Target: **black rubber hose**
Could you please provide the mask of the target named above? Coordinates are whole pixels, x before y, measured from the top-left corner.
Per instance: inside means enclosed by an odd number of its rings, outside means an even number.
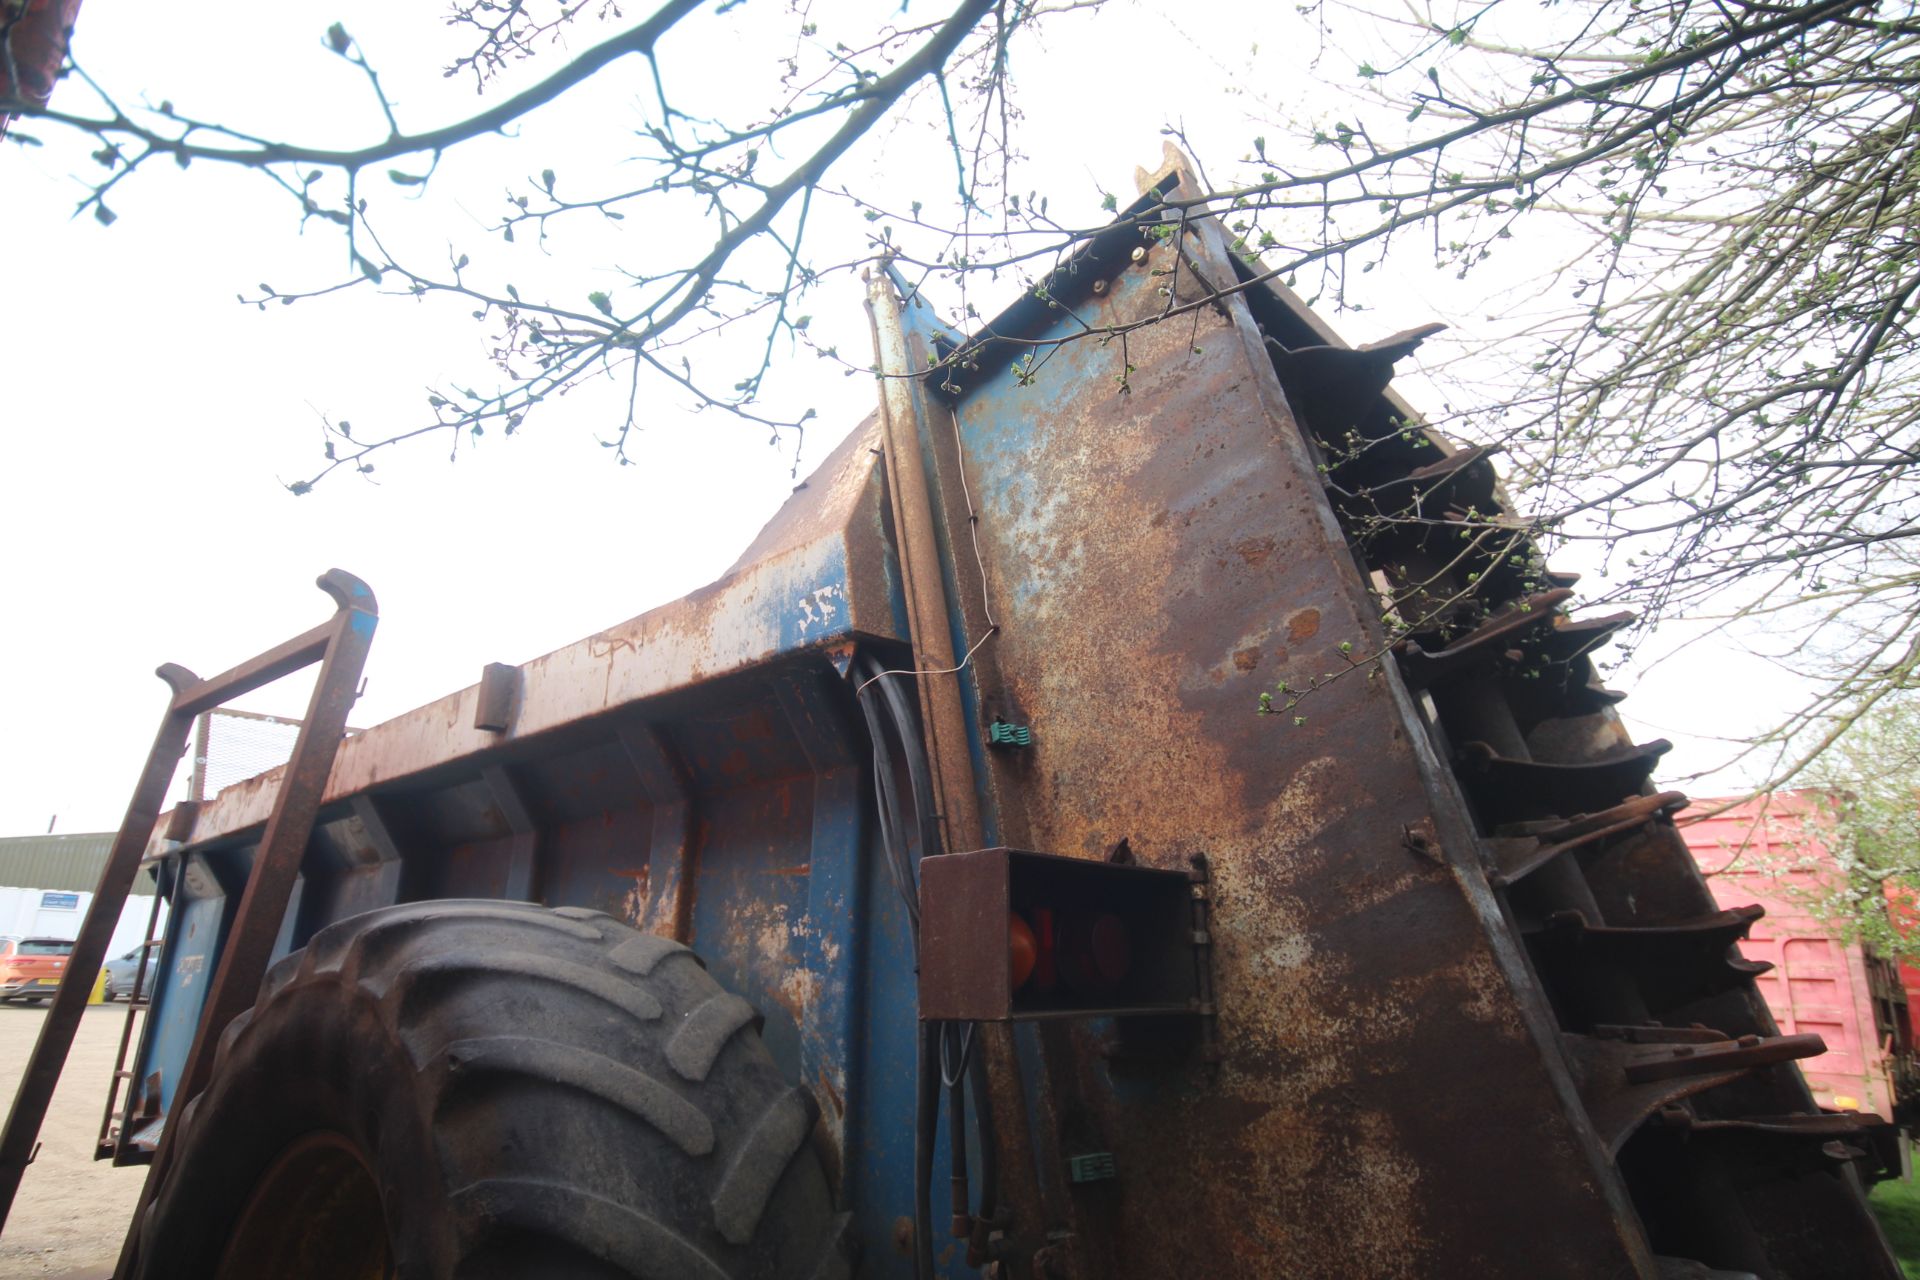
[[[941,1086],[939,1023],[922,1022],[918,1044],[915,1155],[915,1263],[917,1280],[935,1280],[931,1188]],[[922,857],[941,853],[940,833],[934,819],[935,807],[929,769],[913,709],[893,676],[883,676],[877,662],[867,659],[868,680],[882,690],[901,747],[913,795]],[[955,1134],[954,1143],[964,1151],[964,1135]]]
[[[892,756],[889,747],[887,792],[892,798],[892,844],[889,849],[915,934],[917,960],[917,934],[919,914],[918,879],[908,830],[917,830],[922,845],[927,837],[927,828],[922,815],[931,812],[929,776],[914,722],[899,719],[900,704],[897,698],[888,698],[889,681],[882,677],[885,669],[877,659],[867,657],[868,695],[880,704],[878,710],[884,724],[891,724],[894,738],[905,761],[914,798],[913,828],[909,826],[898,792],[897,780],[891,772]],[[882,693],[874,696],[870,690],[877,685]]]
[[[887,702],[901,743],[915,802],[916,816],[921,835],[921,856],[930,856],[942,852],[939,830],[934,818],[936,806],[932,791],[929,768],[913,708],[900,689],[898,680],[890,676],[876,681]]]
[[[918,943],[918,901],[902,842],[901,817],[892,759],[879,709],[864,690],[858,697],[872,745],[876,807],[883,853],[889,876],[906,909],[916,952]]]
[[[956,1238],[965,1239],[971,1236],[971,1198],[969,1193],[965,1095],[968,1069],[975,1030],[974,1023],[944,1023],[940,1040],[940,1062],[941,1082],[947,1093],[948,1130],[950,1151],[950,1232]],[[950,1063],[953,1041],[958,1038],[958,1063]]]
[[[940,853],[939,830],[933,821],[933,790],[914,709],[897,685],[897,677],[886,676],[874,681],[885,692],[914,794],[914,814],[920,823],[922,856]],[[1000,1200],[1000,1171],[996,1157],[993,1103],[982,1064],[976,1057],[962,1066],[962,1075],[973,1074],[973,1126],[981,1151],[981,1218],[992,1218]],[[966,1136],[957,1122],[949,1128],[958,1179],[966,1177]],[[933,1152],[930,1145],[925,1156],[926,1187],[915,1204],[930,1200],[933,1175]],[[873,675],[884,668],[868,658]],[[939,1107],[939,1088],[934,1085],[935,1107]],[[929,1079],[921,1078],[922,1093],[929,1088]]]
[[[877,712],[862,698],[861,709],[866,722],[872,749],[874,798],[883,847],[890,847],[894,833],[896,799],[890,777],[891,771],[890,753],[881,730]]]
[[[914,1234],[916,1280],[935,1280],[931,1188],[939,1099],[940,1074],[937,1062],[939,1023],[921,1022],[918,1040],[917,1065],[918,1096],[916,1108]]]
[[[878,684],[905,760],[915,800],[915,820],[920,824],[922,852],[938,846],[930,843],[931,789],[924,756],[908,707],[876,659],[863,655],[855,669],[862,682],[855,693],[865,715],[875,754],[876,802],[880,810],[881,835],[892,878],[906,905],[913,931],[917,965],[918,937],[917,877],[901,842],[903,824],[885,729],[868,693]],[[941,1087],[939,1024],[922,1022],[917,1039],[914,1162],[914,1263],[916,1280],[935,1280],[931,1187]]]
[[[971,1208],[968,1181],[965,1087],[964,1079],[958,1079],[948,1088],[948,1112],[950,1155],[950,1232],[955,1238],[965,1239],[971,1235]]]
[[[990,1086],[983,1054],[977,1051],[971,1055],[967,1073],[973,1099],[974,1126],[980,1152],[979,1197],[979,1217],[991,1224],[998,1210],[998,1179],[996,1134]]]

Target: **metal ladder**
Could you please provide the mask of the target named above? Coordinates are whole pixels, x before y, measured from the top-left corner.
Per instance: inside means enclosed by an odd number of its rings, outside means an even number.
[[[175,1093],[175,1106],[183,1107],[205,1084],[218,1038],[233,1017],[251,1005],[285,911],[357,689],[377,622],[377,604],[368,586],[337,568],[321,576],[316,584],[335,601],[336,613],[327,622],[218,676],[203,680],[175,663],[157,669],[173,693],[37,1040],[0,1138],[0,1226],[2,1230],[27,1167],[37,1152],[37,1137],[122,909],[134,882],[194,720],[202,712],[316,663],[320,665],[307,714],[284,772]],[[166,1163],[169,1131],[163,1124],[158,1150],[134,1218],[136,1224]],[[176,807],[165,836],[182,842],[190,836],[194,810]],[[122,1060],[112,1087],[120,1089],[131,1025],[123,1033]]]
[[[138,1144],[133,1129],[135,1110],[141,1098],[140,1090],[127,1084],[134,1075],[127,1062],[136,1044],[135,1031],[142,1021],[140,1015],[150,1008],[153,1000],[146,995],[148,975],[165,940],[158,932],[159,912],[164,885],[157,883],[140,957],[110,1081],[94,1159],[112,1159],[116,1166],[150,1161],[152,1148]],[[143,859],[142,868],[155,867],[155,876],[159,877],[158,865],[168,859],[165,853],[157,858]],[[193,807],[184,821],[190,825],[198,806],[188,800],[175,809]],[[124,1110],[115,1126],[115,1112],[125,1085]]]

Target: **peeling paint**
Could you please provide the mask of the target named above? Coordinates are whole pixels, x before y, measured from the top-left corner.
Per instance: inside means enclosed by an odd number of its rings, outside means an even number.
[[[636,927],[642,927],[647,919],[651,901],[649,885],[650,879],[650,868],[641,868],[632,873],[634,886],[623,896],[620,913],[623,918]]]
[[[839,584],[829,584],[802,595],[798,600],[799,620],[799,629],[803,635],[816,624],[824,628],[829,627],[839,610],[833,603],[835,599],[844,597],[844,588]]]

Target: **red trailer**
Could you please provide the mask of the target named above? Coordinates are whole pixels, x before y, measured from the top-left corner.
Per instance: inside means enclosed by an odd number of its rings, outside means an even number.
[[[1911,888],[1890,882],[1884,886],[1890,914],[1903,935],[1910,935],[1913,929],[1920,926],[1920,902]],[[1916,1027],[1915,1020],[1920,1014],[1920,965],[1903,960],[1897,963],[1900,988],[1905,998],[1906,1028],[1911,1041],[1920,1042],[1920,1027]]]
[[[1859,942],[1843,940],[1814,916],[1812,902],[1839,869],[1828,843],[1830,828],[1822,792],[1806,790],[1778,792],[1737,804],[1725,799],[1694,802],[1700,816],[1681,815],[1677,823],[1722,908],[1755,902],[1767,909],[1740,946],[1746,958],[1773,966],[1755,982],[1783,1033],[1818,1033],[1827,1045],[1826,1054],[1806,1061],[1802,1067],[1817,1104],[1829,1110],[1874,1112],[1891,1120],[1914,1093],[1914,1057],[1908,993],[1920,980],[1920,971],[1896,966]]]

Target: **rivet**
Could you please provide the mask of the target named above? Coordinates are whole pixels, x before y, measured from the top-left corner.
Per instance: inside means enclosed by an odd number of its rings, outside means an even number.
[[[1131,252],[1131,260],[1135,265],[1144,262],[1149,254],[1145,246],[1136,246]]]
[[[1108,282],[1104,280],[1095,280],[1092,285],[1092,292],[1097,296],[1102,296],[1109,290]]]

